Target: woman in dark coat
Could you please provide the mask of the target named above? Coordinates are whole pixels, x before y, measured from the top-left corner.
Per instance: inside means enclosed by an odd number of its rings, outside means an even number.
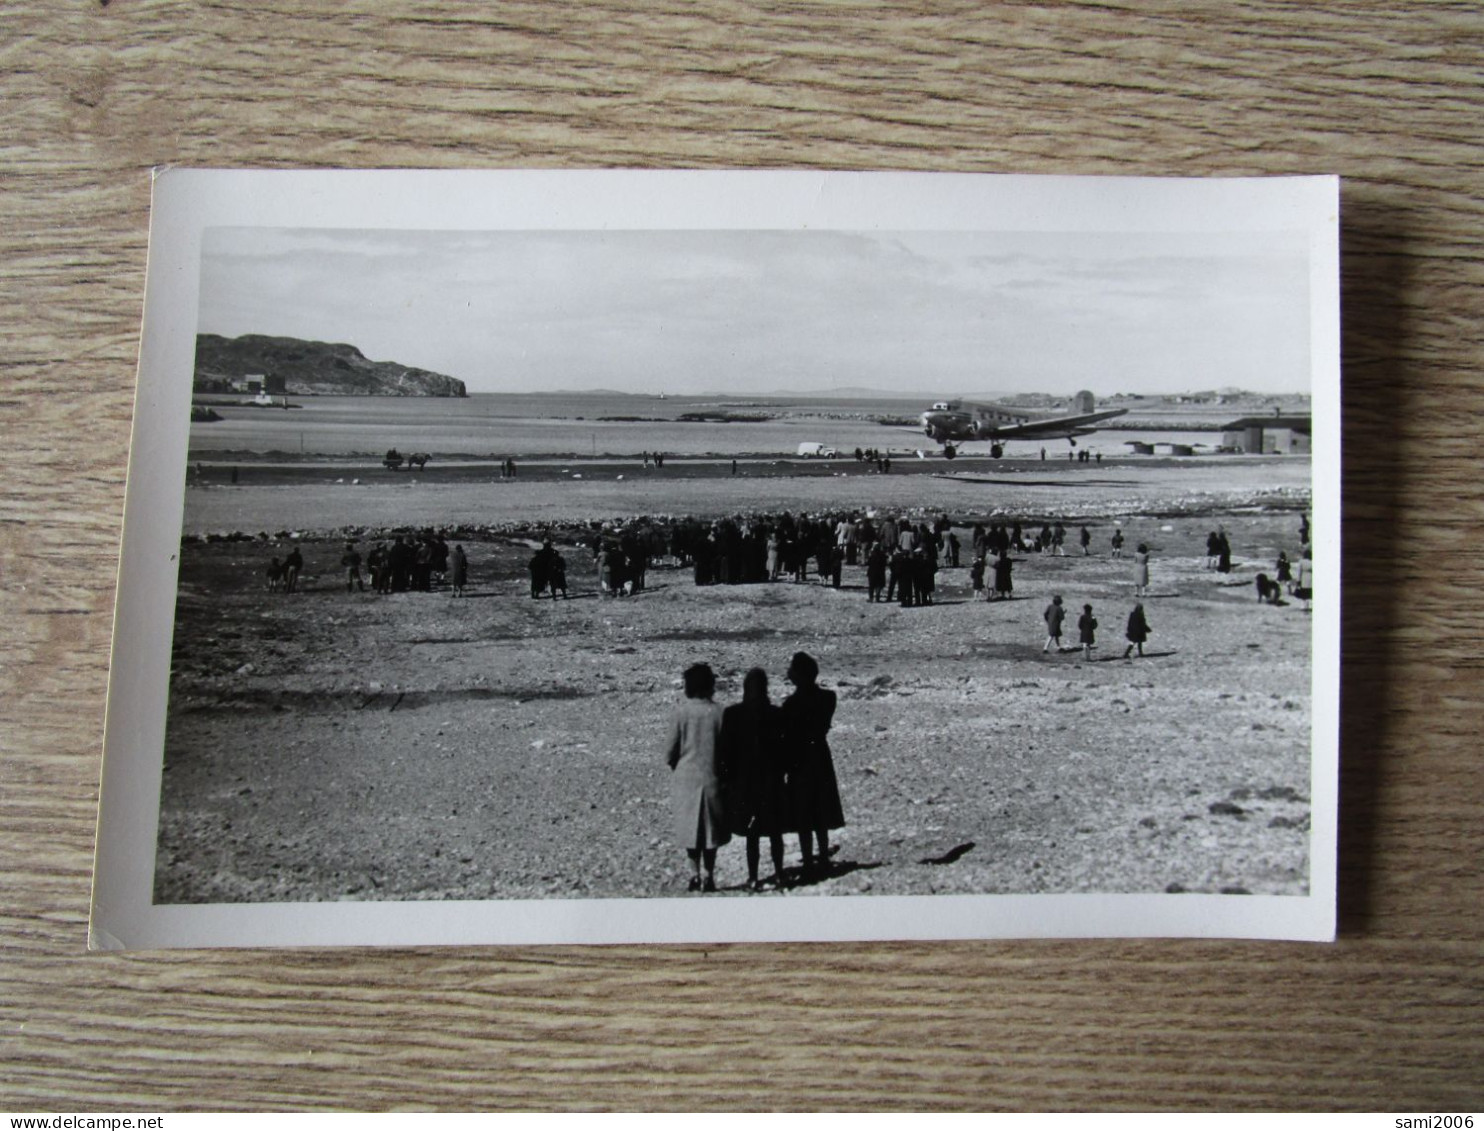
[[[915,575],[916,587],[915,600],[917,605],[933,605],[936,586],[937,561],[931,549],[919,550],[915,562],[916,566]]]
[[[712,701],[716,679],[708,664],[695,664],[683,673],[686,702],[678,709],[671,726],[664,757],[672,772],[671,791],[674,836],[687,852],[693,873],[688,890],[716,891],[714,877],[716,849],[731,839],[726,827],[721,785],[717,764],[723,709]],[[703,857],[707,874],[703,885],[700,872]]]
[[[793,829],[797,832],[806,875],[815,871],[816,863],[814,844],[818,845],[818,868],[827,873],[829,865],[829,831],[845,825],[833,761],[827,738],[836,705],[835,692],[817,687],[818,663],[806,653],[800,652],[793,656],[786,677],[796,689],[782,704],[784,743],[789,769],[788,788]]]
[[[788,801],[785,786],[781,709],[769,702],[766,673],[760,668],[752,668],[744,679],[742,702],[724,709],[720,742],[722,772],[727,798],[728,825],[733,835],[746,837],[746,855],[750,887],[755,891],[762,887],[758,877],[761,837],[769,837],[774,886],[781,885],[784,853],[783,835],[788,823]]]
[[[876,542],[871,548],[867,560],[868,602],[878,602],[884,600],[883,594],[887,584],[887,555],[881,544]]]
[[[1129,616],[1127,624],[1126,637],[1129,643],[1124,652],[1124,659],[1130,658],[1132,651],[1137,647],[1139,657],[1144,656],[1143,644],[1148,638],[1150,631],[1142,604],[1136,604]]]
[[[1012,559],[1002,551],[994,563],[994,590],[996,599],[1011,599],[1013,590],[1012,573]]]
[[[1080,644],[1083,648],[1085,659],[1092,660],[1092,649],[1095,645],[1095,631],[1099,623],[1093,615],[1093,606],[1085,603],[1083,613],[1078,622]]]
[[[468,564],[466,554],[461,544],[455,546],[452,552],[452,585],[454,596],[462,596],[467,583],[468,571]]]

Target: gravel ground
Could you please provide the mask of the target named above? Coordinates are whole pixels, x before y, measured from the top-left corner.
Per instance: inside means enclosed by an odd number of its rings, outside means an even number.
[[[611,484],[530,484],[503,494],[477,484],[379,486],[373,496],[328,485],[193,489],[186,500],[188,533],[293,529],[308,564],[300,593],[267,594],[260,570],[285,539],[185,540],[182,557],[156,880],[158,902],[666,896],[682,893],[689,865],[670,837],[661,741],[685,665],[704,659],[719,672],[718,701],[735,702],[748,667],[765,667],[780,698],[789,654],[810,650],[840,701],[831,738],[847,816],[829,878],[805,884],[789,837],[789,886],[756,898],[873,893],[1202,892],[1305,893],[1309,871],[1310,620],[1299,605],[1259,606],[1251,580],[1284,549],[1296,559],[1308,464],[1280,459],[1158,473],[1120,467],[1007,487],[916,477],[687,478],[616,508]],[[686,570],[655,568],[642,595],[601,599],[579,529],[563,530],[574,599],[531,601],[524,572],[535,521],[578,523],[630,514],[868,505],[946,510],[961,522],[1014,508],[1026,516],[1061,513],[1093,527],[1093,557],[1027,555],[1016,563],[1014,601],[971,602],[967,568],[941,572],[936,606],[912,609],[866,602],[863,570],[847,568],[840,591],[814,583],[694,587]],[[400,524],[458,526],[471,561],[471,594],[346,594],[336,569],[344,529],[373,534]],[[1147,658],[1120,660],[1134,564],[1107,556],[1113,521],[1155,549]],[[1096,658],[1043,653],[1042,608],[1054,591],[1074,612],[1091,602],[1101,622]],[[1203,568],[1205,533],[1223,523],[1236,553],[1229,577]],[[739,842],[721,851],[722,894],[741,895],[746,865]]]

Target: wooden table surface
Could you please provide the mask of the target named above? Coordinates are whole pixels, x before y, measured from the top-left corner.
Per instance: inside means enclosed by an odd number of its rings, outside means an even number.
[[[29,0],[1,14],[0,415],[9,452],[0,526],[0,1110],[513,1108],[1153,1108],[1478,1110],[1484,1097],[1478,554],[1481,361],[1484,357],[1484,14],[1470,3],[1096,3],[657,4],[168,2]],[[1142,941],[1075,941],[884,945],[88,954],[84,951],[112,607],[143,287],[152,165],[280,167],[770,167],[1185,175],[1338,173],[1343,175],[1345,511],[1340,941],[1332,945]]]

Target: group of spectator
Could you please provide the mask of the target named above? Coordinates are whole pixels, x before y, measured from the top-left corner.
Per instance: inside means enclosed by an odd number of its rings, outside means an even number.
[[[559,594],[564,599],[568,598],[566,559],[555,547],[548,537],[529,560],[530,596],[535,600],[548,593],[554,601]]]
[[[463,596],[468,576],[468,559],[461,545],[451,547],[440,533],[429,530],[419,535],[397,535],[390,541],[380,541],[363,557],[354,541],[346,541],[339,562],[347,592],[366,592],[368,579],[372,591],[382,594],[413,591],[430,592],[437,585],[449,583],[455,596]],[[297,544],[283,560],[273,557],[266,569],[267,588],[272,592],[294,593],[304,566],[304,558]]]
[[[367,554],[365,562],[372,590],[382,594],[413,591],[431,592],[436,582],[441,584],[448,575],[454,555],[442,534],[430,530],[416,536],[396,535],[391,542],[379,541]],[[360,571],[359,553],[353,543],[347,543],[341,564],[346,570],[347,593],[355,586],[364,591]],[[461,593],[467,576],[467,560],[460,545],[456,550],[462,564],[456,572],[462,574],[455,586],[456,593]]]
[[[1230,573],[1232,568],[1231,556],[1232,552],[1229,539],[1224,527],[1208,533],[1206,544],[1205,568],[1212,569],[1222,573]]]
[[[808,515],[785,512],[775,515],[737,515],[706,522],[693,518],[636,521],[602,526],[589,543],[600,596],[628,597],[643,592],[651,564],[658,560],[690,571],[697,586],[811,580],[811,574],[830,587],[842,588],[844,566],[864,566],[867,601],[913,607],[935,604],[940,569],[959,567],[962,546],[946,514],[929,520],[859,514]],[[447,585],[455,596],[465,595],[470,565],[462,545],[451,547],[441,532],[430,529],[377,542],[364,559],[354,542],[346,542],[340,561],[347,593],[370,588],[377,593],[426,592]],[[998,601],[1013,598],[1015,553],[1063,556],[1069,530],[1061,521],[1030,524],[998,522],[973,524],[968,578],[973,600]],[[1301,533],[1304,549],[1297,565],[1280,552],[1272,578],[1258,574],[1258,599],[1275,603],[1283,590],[1309,603],[1313,562],[1307,542],[1308,518],[1303,515]],[[548,536],[528,561],[531,597],[568,597],[567,561]],[[266,568],[267,586],[273,592],[294,593],[305,564],[297,545],[283,560],[275,556]],[[1205,567],[1224,573],[1232,569],[1232,546],[1224,528],[1207,534]],[[1148,596],[1151,549],[1141,542],[1134,552],[1134,597]],[[1086,524],[1076,527],[1076,540],[1085,557],[1091,554],[1092,532]],[[1116,525],[1111,536],[1111,558],[1122,558],[1125,535]]]
[[[283,560],[273,557],[266,569],[266,585],[270,592],[292,593],[297,589],[299,577],[303,570],[304,560],[299,549],[296,545]]]

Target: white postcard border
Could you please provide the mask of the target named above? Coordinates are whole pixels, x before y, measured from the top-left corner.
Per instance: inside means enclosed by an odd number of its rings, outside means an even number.
[[[562,171],[456,172],[233,171],[165,170],[155,178],[145,305],[110,678],[90,944],[95,949],[158,947],[802,941],[1041,937],[1201,937],[1330,940],[1335,927],[1339,714],[1340,408],[1338,178],[1190,179],[1041,177],[903,173]],[[1312,616],[1312,742],[1309,894],[1301,896],[1122,895],[804,896],[765,900],[625,899],[153,905],[152,895],[196,331],[202,233],[214,226],[427,230],[659,229],[1083,231],[1172,233],[1304,231],[1310,235],[1313,424],[1313,532],[1317,601]]]

